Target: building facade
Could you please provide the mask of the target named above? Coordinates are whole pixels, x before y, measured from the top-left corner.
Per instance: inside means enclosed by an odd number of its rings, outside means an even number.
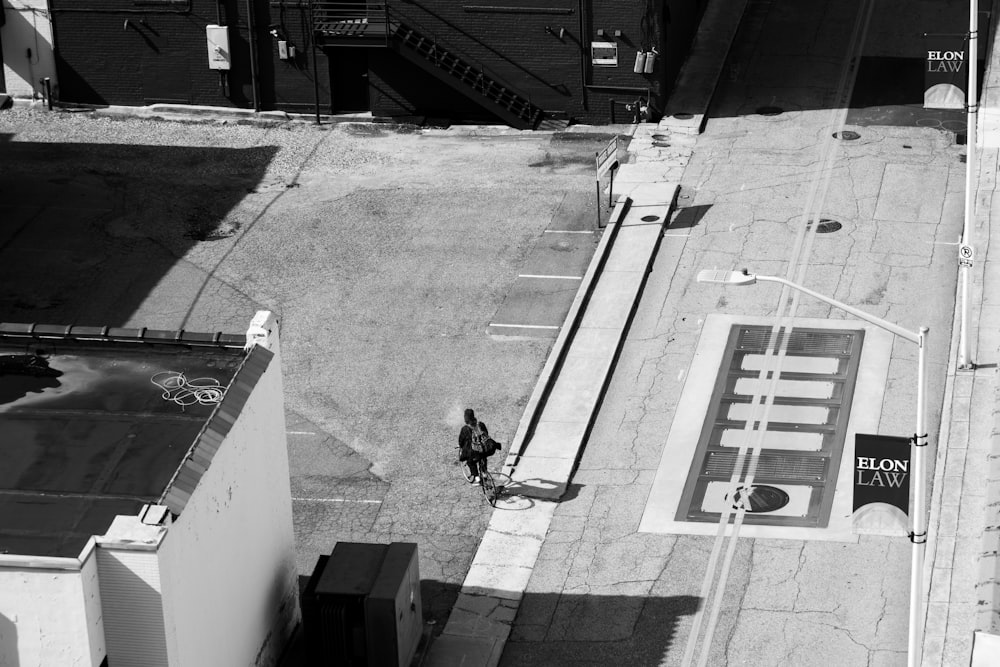
[[[686,54],[707,0],[494,0],[480,5],[442,0],[390,0],[386,2],[330,2],[326,0],[47,0],[56,68],[55,98],[62,103],[141,106],[165,103],[324,113],[369,112],[378,117],[413,117],[510,124],[519,127],[539,127],[543,121],[630,122],[644,105],[652,117],[660,110]],[[0,38],[9,41],[10,19]]]

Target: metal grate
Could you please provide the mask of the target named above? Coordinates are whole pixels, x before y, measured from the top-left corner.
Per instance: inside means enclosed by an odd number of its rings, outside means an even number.
[[[854,333],[809,329],[793,329],[786,346],[786,352],[818,356],[841,355],[851,355],[855,337]],[[767,349],[773,333],[769,327],[745,327],[740,329],[736,348],[742,351],[764,353]],[[781,330],[776,337],[776,345],[779,350],[783,346],[787,331]]]
[[[828,461],[827,457],[793,455],[778,453],[763,453],[759,455],[755,475],[755,482],[772,481],[788,481],[809,484],[825,481]],[[727,480],[731,478],[739,457],[737,451],[710,451],[705,459],[701,475],[707,477],[713,477]],[[746,478],[751,460],[750,456],[743,456],[743,465],[740,476]]]

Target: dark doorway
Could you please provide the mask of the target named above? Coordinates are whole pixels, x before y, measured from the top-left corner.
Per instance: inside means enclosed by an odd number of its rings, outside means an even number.
[[[329,60],[331,95],[331,111],[336,113],[370,111],[368,81],[368,58],[366,48],[346,47],[344,48],[327,48],[326,53]]]

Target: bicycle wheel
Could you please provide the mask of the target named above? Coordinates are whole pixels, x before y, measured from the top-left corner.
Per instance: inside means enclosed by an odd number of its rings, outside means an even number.
[[[483,463],[480,468],[480,483],[485,496],[490,505],[495,507],[497,502],[498,494],[494,480],[491,474],[486,468],[485,463]]]

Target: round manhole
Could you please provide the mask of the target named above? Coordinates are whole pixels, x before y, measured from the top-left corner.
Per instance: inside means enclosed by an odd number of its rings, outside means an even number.
[[[849,130],[845,130],[845,131],[833,133],[832,137],[847,141],[851,141],[856,140],[860,138],[860,134],[854,131]]]
[[[783,113],[783,109],[779,107],[775,106],[763,106],[756,109],[756,113],[763,116],[775,116],[779,115]]]
[[[748,487],[740,486],[732,496],[733,509],[739,509],[741,505],[745,507],[746,511],[756,513],[770,512],[786,506],[789,502],[789,495],[782,489],[766,485],[755,485]]]
[[[642,221],[647,222],[654,222],[660,220],[659,216],[653,215],[646,215],[641,218]]]
[[[815,226],[817,233],[830,233],[838,231],[842,228],[842,224],[838,221],[830,219],[821,218]],[[811,220],[809,224],[813,224]]]
[[[691,119],[695,116],[691,113],[685,112],[680,112],[673,114],[673,118],[684,120]]]
[[[651,134],[651,140],[656,141],[664,142],[669,140],[669,136],[664,134]]]

